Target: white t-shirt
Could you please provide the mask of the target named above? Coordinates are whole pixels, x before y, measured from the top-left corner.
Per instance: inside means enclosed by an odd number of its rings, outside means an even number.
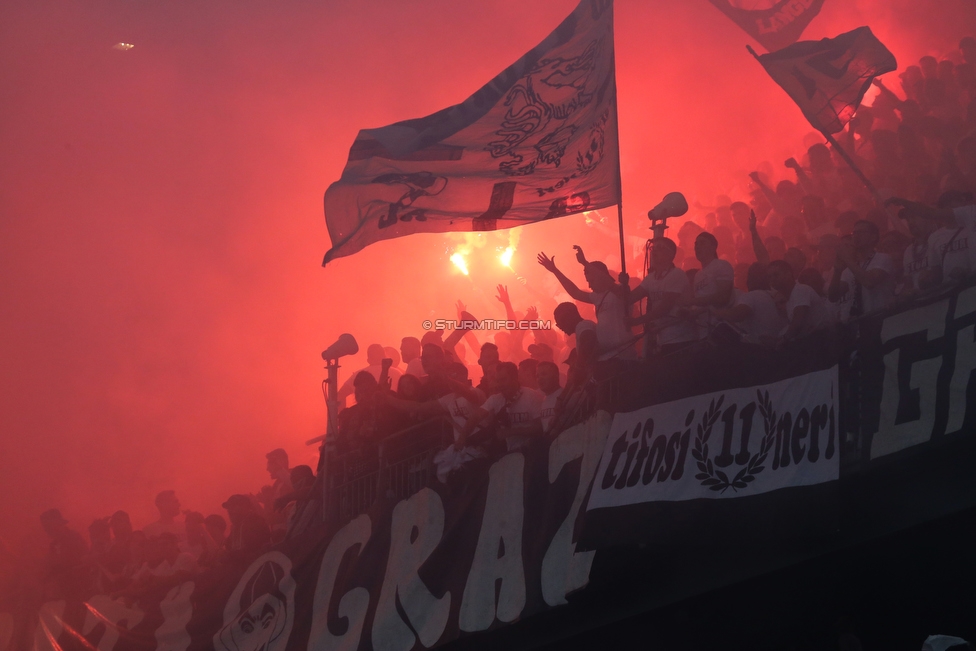
[[[653,271],[641,281],[640,286],[648,293],[648,310],[666,294],[691,295],[691,285],[686,273],[678,267],[674,267],[661,275]],[[667,316],[657,319],[650,324],[652,328],[660,327],[656,334],[658,346],[698,340],[696,325],[692,321],[679,319],[675,315],[678,310],[675,306]]]
[[[454,425],[454,439],[456,440],[473,412],[474,406],[464,397],[452,392],[443,396],[438,399],[438,403],[446,410]]]
[[[734,325],[743,333],[745,341],[749,343],[759,343],[762,337],[777,337],[788,324],[780,313],[770,292],[763,290],[756,290],[738,295],[735,305],[747,305],[752,311],[748,318]]]
[[[734,267],[728,262],[717,257],[697,272],[694,281],[694,297],[699,298],[711,295],[717,292],[721,284],[727,287],[734,287]],[[699,332],[699,338],[705,338],[717,322],[709,311],[703,314],[698,320]],[[731,295],[729,301],[724,305],[717,305],[713,307],[731,307],[733,299]]]
[[[511,401],[507,400],[500,392],[489,397],[481,407],[495,416],[504,409],[508,412],[508,422],[510,426],[515,427],[527,425],[541,416],[541,408],[545,396],[540,392],[523,386],[515,395]],[[506,439],[506,445],[509,452],[520,448],[529,440],[525,436],[511,436]]]
[[[864,267],[865,271],[880,269],[884,270],[887,274],[886,280],[873,288],[862,287],[863,308],[862,315],[882,310],[893,305],[895,299],[896,269],[894,261],[887,254],[875,252]],[[841,275],[841,282],[846,283],[848,290],[839,302],[841,305],[840,312],[842,319],[846,321],[850,316],[851,308],[853,307],[856,282],[853,273],[850,269],[845,268]]]
[[[934,268],[941,267],[943,275],[943,282],[952,282],[968,276],[972,272],[976,258],[976,250],[970,248],[969,243],[974,232],[966,227],[961,226],[954,228],[942,228],[932,233],[929,239],[928,265]]]
[[[578,350],[580,338],[583,332],[588,331],[592,331],[597,341],[597,353],[596,357],[598,361],[604,361],[614,358],[625,358],[624,354],[613,355],[613,349],[607,351],[600,341],[598,328],[597,324],[590,320],[585,319],[580,321],[575,330],[576,346]]]
[[[914,242],[907,247],[903,256],[903,276],[906,286],[919,290],[919,279],[922,273],[931,266],[931,236],[928,243],[918,243]]]
[[[805,326],[798,336],[804,336],[831,325],[831,315],[822,297],[818,295],[814,289],[804,284],[796,283],[786,303],[787,318],[792,322],[796,307],[809,306],[810,310]]]
[[[596,331],[599,351],[608,358],[635,358],[636,354],[633,345],[621,351],[613,353],[633,337],[627,322],[627,311],[622,298],[612,291],[605,292],[595,292],[591,294],[596,314]]]
[[[561,395],[563,391],[562,386],[552,393],[544,396],[540,410],[543,432],[548,432],[551,423],[555,414],[555,407],[558,399]]]

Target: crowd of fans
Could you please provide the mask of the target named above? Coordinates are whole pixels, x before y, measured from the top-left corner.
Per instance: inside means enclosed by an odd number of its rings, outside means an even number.
[[[455,441],[434,456],[438,479],[445,482],[468,463],[545,441],[584,413],[594,370],[602,363],[637,364],[673,359],[686,350],[732,343],[776,348],[829,331],[832,327],[973,277],[976,265],[976,39],[967,38],[941,61],[928,55],[900,74],[900,94],[879,81],[873,105],[860,108],[838,141],[875,186],[870,190],[826,144],[811,144],[801,159],[788,159],[779,179],[771,172],[752,172],[749,196],[737,201],[727,197],[696,219],[685,219],[672,238],[655,239],[646,262],[644,279],[638,281],[587,258],[579,246],[574,253],[589,290],[581,289],[545,252],[537,262],[555,278],[571,300],[557,304],[551,314],[557,329],[537,327],[497,331],[481,342],[471,330],[429,331],[421,338],[404,336],[398,348],[369,345],[366,367],[351,374],[339,390],[338,434],[328,447],[335,455],[374,454],[383,439],[435,419],[449,423]],[[51,541],[44,583],[46,599],[84,597],[94,593],[125,595],[229,563],[244,562],[303,526],[322,510],[313,470],[307,466],[289,467],[287,454],[279,449],[266,455],[272,483],[255,495],[232,495],[223,505],[227,515],[184,511],[172,490],[157,495],[158,520],[136,531],[123,510],[90,523],[88,542],[53,508],[40,518]],[[499,284],[497,297],[510,321],[542,319],[536,307],[517,313],[505,287]],[[458,302],[458,320],[477,320]],[[469,377],[472,370],[479,373],[477,385]]]
[[[290,468],[286,450],[277,449],[267,454],[267,469],[272,481],[255,495],[233,494],[221,505],[227,514],[205,514],[184,509],[173,490],[163,490],[154,499],[159,518],[139,529],[134,529],[128,513],[121,511],[93,520],[88,527],[88,541],[72,527],[57,508],[41,513],[40,524],[51,542],[39,577],[21,577],[39,589],[42,601],[87,599],[96,593],[123,599],[133,598],[155,588],[174,586],[209,570],[225,566],[242,567],[269,548],[303,526],[315,514],[321,514],[321,503],[313,492],[314,475],[311,467],[302,465]]]
[[[787,350],[793,343],[827,335],[834,327],[965,280],[976,274],[976,89],[976,39],[967,38],[941,61],[928,55],[900,74],[900,95],[878,80],[872,105],[861,107],[837,141],[870,182],[870,187],[830,146],[811,143],[801,161],[788,159],[778,180],[772,172],[751,172],[748,198],[739,202],[726,197],[698,218],[684,220],[673,238],[657,238],[649,249],[642,281],[611,271],[603,261],[589,261],[581,247],[574,247],[588,290],[581,289],[545,252],[538,255],[538,263],[554,276],[570,300],[557,305],[552,314],[558,330],[532,329],[501,331],[481,345],[469,331],[427,332],[422,340],[406,336],[397,350],[377,344],[368,347],[369,366],[353,374],[340,392],[341,400],[354,393],[357,405],[340,413],[338,452],[372,449],[385,436],[437,415],[453,421],[455,443],[436,457],[441,480],[469,461],[519,447],[557,433],[600,363],[680,363],[682,353],[731,343]],[[505,287],[497,287],[508,320],[539,319],[536,307],[516,313]],[[481,378],[476,386],[469,380],[468,354],[476,354]],[[459,320],[475,320],[459,302]]]

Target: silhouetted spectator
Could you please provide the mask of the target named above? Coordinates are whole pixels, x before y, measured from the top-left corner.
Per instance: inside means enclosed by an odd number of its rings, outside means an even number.
[[[574,382],[583,376],[587,376],[597,355],[598,343],[596,332],[596,325],[593,321],[582,318],[575,304],[566,302],[558,304],[553,313],[554,320],[558,328],[568,335],[575,335],[575,355],[571,354],[570,375]]]
[[[285,502],[284,510],[288,517],[287,539],[304,532],[321,518],[322,507],[321,502],[322,495],[321,486],[316,486],[314,473],[309,465],[299,465],[291,469],[291,480],[294,491],[292,494],[279,499],[278,504]]]
[[[343,385],[338,392],[338,398],[341,404],[347,397],[355,393],[354,379],[361,373],[367,372],[378,382],[382,371],[382,363],[386,354],[383,346],[379,344],[371,344],[367,350],[367,360],[368,366],[352,374]],[[392,388],[396,386],[402,373],[399,370],[390,368],[387,375],[391,383]]]
[[[601,262],[585,262],[584,275],[591,291],[587,292],[580,289],[555,266],[554,259],[549,258],[545,253],[539,253],[537,262],[554,275],[572,299],[577,301],[594,304],[596,314],[596,333],[598,349],[598,360],[602,361],[612,359],[633,359],[637,356],[633,345],[628,343],[632,338],[627,316],[627,306],[624,301],[624,295],[628,291],[614,281],[605,264]],[[578,257],[583,258],[582,250],[578,248]]]
[[[237,494],[230,497],[222,506],[227,510],[231,526],[226,542],[227,558],[233,562],[249,562],[266,550],[271,545],[271,532],[267,523],[257,512],[252,501],[248,496]]]
[[[126,592],[133,594],[150,589],[154,586],[180,582],[185,580],[200,572],[200,569],[190,553],[180,551],[180,545],[176,536],[170,533],[164,532],[158,536],[151,538],[147,541],[147,557],[145,563],[132,575],[133,583]]]
[[[280,447],[266,454],[266,469],[274,483],[270,486],[263,486],[258,496],[258,501],[264,508],[264,516],[273,531],[279,531],[283,534],[286,527],[286,521],[283,515],[274,509],[273,504],[276,499],[293,491],[290,481],[289,459],[286,451]]]
[[[818,270],[812,267],[807,267],[800,272],[796,277],[797,282],[811,287],[822,298],[826,298],[826,293],[825,280]]]
[[[530,358],[521,361],[518,365],[519,373],[519,381],[521,386],[537,390],[539,389],[537,382],[537,373],[538,361]]]
[[[702,266],[695,276],[693,286],[693,296],[681,300],[682,304],[702,308],[726,308],[732,305],[734,282],[734,269],[730,263],[719,258],[717,254],[718,243],[715,237],[707,232],[703,232],[695,240],[695,254]],[[709,312],[707,311],[698,317],[699,339],[707,337],[715,322]]]
[[[644,324],[644,357],[648,357],[654,352],[668,354],[698,340],[697,326],[693,320],[679,317],[679,303],[691,299],[691,285],[686,274],[673,264],[676,246],[668,237],[654,240],[651,257],[651,268],[640,284],[630,295],[635,302],[647,297],[647,307],[644,317],[637,320]]]
[[[492,343],[485,343],[481,347],[478,363],[482,370],[482,377],[477,387],[486,396],[496,392],[497,390],[497,384],[495,380],[495,372],[500,361],[499,351],[497,346]]]
[[[186,528],[186,542],[181,546],[181,550],[189,554],[197,564],[204,566],[212,566],[218,554],[218,544],[211,538],[206,529],[204,516],[200,512],[186,511],[184,517]]]
[[[424,374],[422,365],[420,361],[421,349],[421,344],[420,340],[414,337],[404,337],[401,341],[401,345],[400,350],[402,361],[405,365],[405,374],[409,374],[419,378]]]
[[[459,450],[465,446],[468,438],[476,428],[484,424],[494,427],[496,439],[504,440],[508,451],[520,450],[532,438],[543,434],[540,419],[543,396],[540,392],[520,386],[518,368],[512,362],[502,362],[498,368],[499,392],[490,396],[481,407],[476,407],[466,423],[455,445]]]
[[[850,243],[842,242],[838,250],[834,273],[828,291],[831,301],[839,303],[842,321],[887,308],[893,304],[896,270],[893,260],[888,255],[874,250],[879,240],[878,227],[872,222],[860,219],[854,226]]]
[[[790,265],[784,261],[772,261],[768,268],[769,284],[779,294],[785,302],[788,325],[782,336],[783,341],[791,341],[825,329],[832,325],[831,314],[824,301],[811,287],[796,282]]]
[[[531,356],[531,358],[539,362],[554,362],[555,360],[553,348],[549,344],[543,343],[536,343],[528,346],[528,351]]]
[[[730,308],[720,308],[715,311],[715,316],[732,324],[741,333],[743,342],[754,344],[774,345],[776,340],[786,327],[786,321],[780,313],[770,291],[767,265],[755,263],[750,266],[747,278],[747,291],[737,297],[734,305]]]
[[[223,516],[216,514],[210,514],[205,519],[205,527],[208,533],[215,543],[218,550],[224,549],[226,545],[227,527],[227,523]]]
[[[338,419],[338,451],[342,454],[352,450],[373,451],[380,440],[395,431],[393,422],[386,410],[377,408],[374,398],[379,388],[377,382],[369,372],[361,371],[354,378],[356,405],[340,412]]]
[[[916,218],[931,226],[941,226],[929,236],[928,259],[929,266],[935,273],[933,281],[947,283],[956,282],[970,276],[976,269],[976,239],[972,225],[965,223],[958,223],[955,217],[955,211],[973,203],[972,193],[946,192],[939,198],[938,208],[944,212],[941,220],[926,219],[919,214]],[[951,218],[947,211],[953,211]]]
[[[41,514],[40,519],[42,527],[51,539],[48,556],[46,562],[45,587],[46,599],[84,599],[89,588],[90,575],[85,565],[85,561],[88,550],[86,543],[81,535],[67,527],[68,521],[64,519],[58,509],[51,509]]]
[[[401,399],[415,401],[419,401],[423,399],[423,385],[420,379],[411,374],[406,374],[400,377],[397,387],[397,394]]]
[[[548,434],[553,420],[556,414],[557,403],[564,390],[560,385],[560,377],[559,370],[556,364],[550,361],[545,361],[538,364],[537,375],[538,386],[544,397],[540,407],[540,417],[543,433]]]
[[[130,562],[131,554],[131,542],[133,531],[129,516],[126,512],[120,510],[115,512],[109,520],[113,541],[105,560],[105,567],[114,577],[124,577],[126,568]],[[117,578],[114,582],[115,588],[119,587]]]
[[[790,265],[794,272],[795,276],[798,277],[802,270],[806,268],[807,262],[807,257],[799,248],[792,247],[787,250],[782,258],[785,261]]]
[[[903,209],[901,214],[905,217],[912,241],[903,254],[903,270],[902,277],[904,285],[900,294],[904,296],[911,296],[939,283],[941,274],[941,266],[938,273],[930,269],[930,263],[934,261],[930,255],[928,246],[930,237],[936,225],[932,221],[913,214]]]
[[[102,571],[108,560],[108,555],[112,545],[112,535],[108,517],[94,520],[88,527],[90,546],[87,563],[93,579],[92,588],[97,592],[102,593],[107,592],[113,580]]]
[[[181,505],[173,490],[165,490],[156,495],[155,504],[160,515],[160,519],[144,527],[143,531],[147,538],[152,538],[164,533],[173,533],[181,543],[185,541],[185,523],[175,521],[181,512]]]

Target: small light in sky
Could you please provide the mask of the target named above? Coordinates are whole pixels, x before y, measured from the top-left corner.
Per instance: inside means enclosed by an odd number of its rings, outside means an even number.
[[[135,45],[128,43],[120,42],[111,47],[117,50],[122,51],[126,51],[132,49]]]

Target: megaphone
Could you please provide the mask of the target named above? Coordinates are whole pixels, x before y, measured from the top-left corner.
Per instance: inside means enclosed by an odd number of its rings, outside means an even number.
[[[660,203],[648,212],[648,218],[653,221],[682,216],[688,211],[689,207],[687,202],[683,194],[679,192],[673,192],[666,195]]]
[[[353,335],[347,333],[339,336],[339,338],[322,353],[323,360],[333,360],[344,356],[353,355],[359,352],[359,347]]]

